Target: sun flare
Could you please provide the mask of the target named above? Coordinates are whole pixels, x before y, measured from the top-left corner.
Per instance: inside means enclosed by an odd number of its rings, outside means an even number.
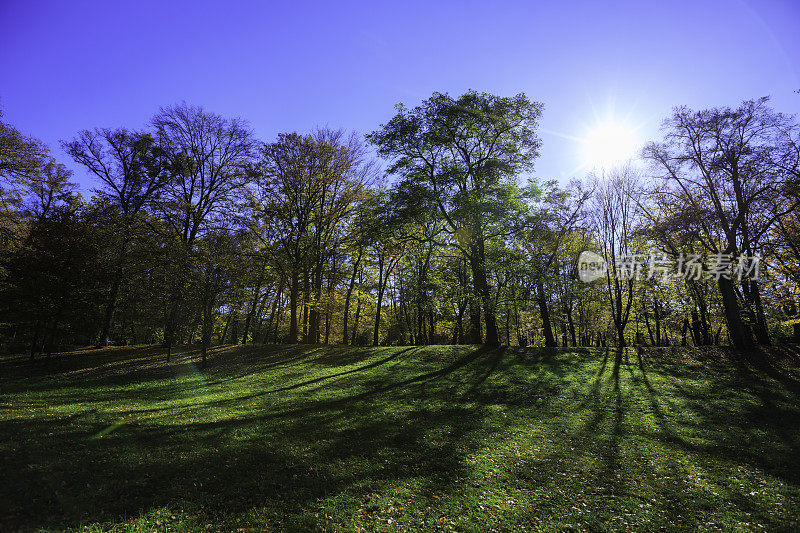
[[[605,168],[621,164],[634,156],[639,148],[639,140],[636,133],[636,129],[626,124],[611,120],[607,120],[598,124],[582,139],[583,149],[582,157],[584,165],[593,168]]]

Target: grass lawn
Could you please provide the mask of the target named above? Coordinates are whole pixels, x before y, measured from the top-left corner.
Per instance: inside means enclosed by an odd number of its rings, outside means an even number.
[[[555,530],[800,530],[800,398],[796,382],[785,374],[779,382],[758,370],[726,362],[723,352],[707,352],[679,360],[667,349],[620,354],[599,349],[496,349],[445,346],[365,348],[248,346],[217,348],[203,370],[192,363],[195,352],[181,354],[167,366],[159,349],[140,347],[82,351],[57,356],[48,364],[12,357],[0,360],[0,530],[139,530],[143,531],[316,530],[456,530],[460,531]]]

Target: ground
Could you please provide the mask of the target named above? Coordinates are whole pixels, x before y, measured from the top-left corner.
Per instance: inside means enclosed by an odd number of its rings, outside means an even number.
[[[31,364],[23,357],[0,358],[0,530],[228,531],[233,530],[457,530],[461,531],[556,530],[797,530],[800,526],[800,407],[797,376],[775,366],[766,371],[733,362],[724,351],[564,349],[560,350],[434,346],[376,348],[248,346],[216,348],[205,368],[198,368],[195,351],[182,352],[168,365],[157,347],[136,347],[78,351]]]

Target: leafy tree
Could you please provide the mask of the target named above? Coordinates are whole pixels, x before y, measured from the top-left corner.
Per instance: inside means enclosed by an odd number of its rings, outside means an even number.
[[[100,273],[100,239],[97,233],[97,213],[74,204],[55,204],[46,215],[33,220],[24,243],[7,256],[6,266],[11,283],[2,288],[2,315],[28,328],[30,334],[29,351],[31,359],[38,352],[50,355],[63,339],[80,339],[84,345],[93,337],[96,302],[103,279]]]
[[[39,140],[25,136],[13,126],[2,121],[2,110],[0,110],[0,245],[6,247],[19,242],[26,219],[28,215],[43,216],[55,203],[71,198],[74,185],[69,183],[70,174],[64,167],[53,160],[47,147]]]
[[[444,222],[453,244],[465,255],[471,268],[475,292],[482,304],[486,328],[486,343],[492,345],[499,343],[494,300],[491,295],[486,267],[486,244],[488,240],[509,234],[515,219],[510,214],[519,203],[519,194],[513,179],[520,173],[531,169],[540,144],[536,132],[543,105],[530,101],[523,93],[513,97],[502,97],[471,91],[457,98],[438,93],[411,110],[399,105],[397,115],[379,129],[368,136],[368,140],[378,147],[379,153],[393,161],[389,171],[401,176],[401,187],[408,187],[420,192],[434,206]]]
[[[143,211],[160,193],[165,186],[169,177],[165,153],[150,134],[131,132],[123,128],[112,130],[107,128],[81,131],[73,141],[62,143],[66,152],[77,162],[83,165],[103,183],[104,187],[96,192],[100,197],[106,200],[118,230],[112,234],[116,243],[116,259],[112,268],[114,272],[106,300],[103,323],[98,346],[107,345],[121,287],[126,277],[127,254],[131,243],[144,221]]]
[[[582,190],[575,183],[570,191],[560,190],[553,180],[540,185],[534,181],[529,185],[526,195],[531,205],[522,239],[517,241],[524,251],[531,273],[531,291],[535,296],[542,323],[545,346],[557,346],[551,323],[548,301],[548,293],[545,288],[554,277],[554,266],[559,258],[563,245],[579,221],[590,193]],[[549,293],[555,295],[555,286],[551,286]]]
[[[254,206],[260,234],[273,253],[273,264],[289,280],[290,312],[289,341],[295,343],[299,338],[299,318],[297,313],[302,281],[305,304],[306,341],[318,342],[320,337],[320,315],[318,304],[321,298],[325,264],[335,256],[346,236],[346,228],[367,188],[374,181],[374,164],[368,159],[363,145],[357,135],[346,136],[340,131],[321,129],[310,135],[280,134],[276,142],[262,146],[261,158],[253,170],[255,189]]]

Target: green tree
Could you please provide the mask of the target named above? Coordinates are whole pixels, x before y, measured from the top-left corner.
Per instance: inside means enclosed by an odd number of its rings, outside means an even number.
[[[475,292],[482,304],[486,328],[486,344],[499,345],[495,306],[488,281],[486,259],[486,242],[509,233],[515,217],[509,216],[519,204],[519,193],[513,180],[520,172],[531,170],[540,144],[536,132],[543,105],[530,101],[523,93],[512,97],[503,97],[471,91],[457,98],[438,93],[411,110],[400,105],[396,116],[368,137],[382,156],[392,161],[389,171],[402,177],[400,187],[414,188],[426,196],[444,222],[453,244],[465,255],[471,268]]]
[[[304,299],[303,328],[305,341],[320,342],[322,290],[326,263],[336,264],[335,256],[341,253],[340,246],[346,237],[348,224],[353,218],[365,192],[374,180],[374,165],[368,158],[362,142],[357,135],[347,136],[342,132],[322,128],[310,135],[280,134],[276,142],[263,144],[260,159],[253,169],[254,183],[254,207],[258,234],[272,254],[273,264],[289,281],[290,311],[289,341],[293,343],[299,340],[300,319],[298,313],[301,284]],[[339,273],[329,272],[329,280],[335,280]]]
[[[112,266],[113,276],[106,300],[102,326],[98,346],[107,346],[121,288],[126,278],[127,255],[132,241],[144,221],[143,212],[165,186],[169,177],[164,151],[157,145],[150,134],[129,131],[123,128],[113,130],[106,128],[92,131],[84,130],[73,140],[61,144],[66,152],[77,162],[83,165],[103,183],[104,187],[96,192],[107,201],[117,227],[112,235],[116,244],[116,258]]]

